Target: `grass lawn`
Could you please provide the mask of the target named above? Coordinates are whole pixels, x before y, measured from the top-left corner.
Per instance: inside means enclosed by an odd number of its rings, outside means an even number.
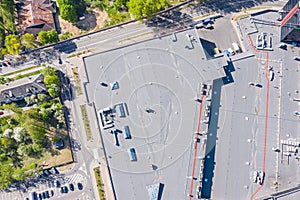
[[[92,135],[91,131],[88,117],[86,107],[86,105],[80,105],[81,112],[82,116],[82,119],[84,123],[85,133],[86,131],[86,136],[88,141],[92,139]]]
[[[47,136],[51,142],[53,136],[55,135],[64,140],[64,148],[60,150],[54,149],[52,146],[52,141],[50,146],[45,149],[42,154],[39,158],[28,157],[24,159],[24,164],[25,166],[30,164],[31,163],[35,163],[39,165],[40,166],[44,166],[44,168],[49,168],[53,166],[58,166],[73,162],[72,154],[69,143],[69,139],[67,131],[61,128],[58,132],[60,133],[53,133],[58,131],[53,129],[52,129],[47,131]]]
[[[57,153],[57,155],[53,155],[49,152],[44,152],[40,158],[34,158],[28,157],[25,159],[24,160],[24,165],[26,166],[30,164],[31,163],[36,163],[40,166],[44,166],[44,168],[49,168],[53,166],[57,166],[72,162],[73,162],[72,155],[72,153],[69,147],[67,147],[61,150],[55,150],[55,153]]]
[[[106,199],[105,197],[105,193],[102,181],[100,172],[100,168],[98,167],[97,167],[93,169],[94,171],[95,176],[98,190],[100,198],[100,200],[104,200]]]
[[[77,67],[73,67],[75,68],[72,68],[72,71],[75,82],[75,87],[77,95],[79,95],[83,94],[82,87],[81,89],[81,84],[78,72],[78,68]]]

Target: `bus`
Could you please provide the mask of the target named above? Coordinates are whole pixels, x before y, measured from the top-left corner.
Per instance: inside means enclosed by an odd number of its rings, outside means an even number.
[[[129,157],[131,161],[136,161],[137,160],[136,155],[135,149],[133,148],[132,148],[128,149],[128,151]]]
[[[126,139],[130,139],[131,137],[130,131],[128,126],[126,126],[128,125],[124,126],[124,138]]]

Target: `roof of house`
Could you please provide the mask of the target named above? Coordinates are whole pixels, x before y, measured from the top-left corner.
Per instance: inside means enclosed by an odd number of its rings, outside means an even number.
[[[21,32],[24,32],[36,34],[40,31],[42,30],[47,31],[55,28],[54,23],[53,13],[55,9],[51,0],[25,0],[22,4],[22,5],[19,11],[19,26],[21,30]]]
[[[38,74],[33,76],[27,77],[1,85],[0,86],[0,102],[3,103],[9,103],[11,102],[20,100],[27,96],[34,94],[42,93],[47,91],[46,87],[43,81],[44,78],[42,74]]]

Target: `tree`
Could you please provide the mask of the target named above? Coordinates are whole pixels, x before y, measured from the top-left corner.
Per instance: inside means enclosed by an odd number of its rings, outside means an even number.
[[[19,54],[20,49],[21,45],[20,44],[20,40],[18,36],[17,35],[13,35],[11,34],[5,37],[5,45],[7,49],[8,53],[12,54],[14,55]]]
[[[60,86],[60,81],[57,75],[51,75],[53,76],[48,76],[44,77],[44,81],[45,85],[49,87],[50,86],[53,84],[57,84],[55,85]]]
[[[44,102],[48,100],[49,98],[49,96],[45,94],[38,94],[37,97],[39,101],[40,102]]]
[[[50,42],[49,41],[48,35],[46,31],[40,31],[38,34],[39,40],[42,44],[46,44]]]
[[[60,15],[62,18],[63,19],[72,23],[73,23],[78,20],[78,18],[75,7],[73,5],[69,4],[64,4],[60,6]]]
[[[11,184],[13,180],[12,176],[13,170],[12,166],[8,165],[1,165],[0,170],[0,175],[1,179],[0,184],[0,189],[6,188]]]
[[[57,75],[56,74],[56,69],[50,67],[46,67],[42,69],[41,72],[44,77],[49,76]]]
[[[53,98],[58,97],[59,93],[59,88],[56,84],[52,84],[48,89],[48,91],[49,95]]]
[[[27,102],[26,103],[30,105],[36,103],[37,102],[36,95],[34,94],[30,95],[32,96],[28,96],[23,99]]]
[[[15,168],[14,172],[13,172],[12,176],[14,179],[15,180],[20,181],[24,181],[28,176],[26,173],[26,169],[22,168]]]
[[[21,36],[21,44],[27,48],[32,49],[38,46],[36,44],[36,39],[34,35],[29,33],[25,33],[25,34]]]
[[[63,34],[59,36],[59,40],[65,40],[72,37],[73,35],[73,34],[69,32],[67,32],[63,33]]]
[[[44,121],[46,122],[52,117],[53,111],[49,108],[42,108],[40,111],[41,116]]]
[[[13,129],[13,133],[12,137],[18,142],[21,142],[23,140],[25,133],[26,135],[26,130],[24,128],[20,127],[16,127]]]
[[[57,43],[59,41],[58,34],[55,30],[51,29],[53,30],[51,30],[47,32],[48,38],[48,43]]]
[[[43,143],[46,135],[45,129],[42,122],[34,120],[32,120],[28,119],[25,124],[25,128],[27,132],[31,137],[34,143],[39,144]]]
[[[143,0],[130,0],[127,5],[128,5],[129,9],[129,12],[133,15],[135,19],[140,20],[145,16],[149,18],[150,17],[156,12],[157,12],[165,8],[169,5],[169,1],[167,0],[147,0],[146,2]]]

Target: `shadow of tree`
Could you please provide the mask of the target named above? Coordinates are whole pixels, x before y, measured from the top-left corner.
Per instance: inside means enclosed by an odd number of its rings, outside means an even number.
[[[84,19],[74,23],[74,25],[78,28],[82,30],[88,31],[94,29],[96,27],[97,23],[96,24],[97,19],[96,18],[96,14],[92,11],[89,13],[85,14],[85,18]]]

